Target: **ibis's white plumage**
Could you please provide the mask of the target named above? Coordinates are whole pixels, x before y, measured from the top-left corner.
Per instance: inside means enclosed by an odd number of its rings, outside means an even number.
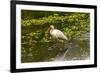
[[[52,25],[50,26],[51,30],[50,28],[50,33],[52,37],[57,39],[58,38],[64,39],[67,40],[67,38],[62,31],[58,30],[59,29],[54,29],[54,26]]]

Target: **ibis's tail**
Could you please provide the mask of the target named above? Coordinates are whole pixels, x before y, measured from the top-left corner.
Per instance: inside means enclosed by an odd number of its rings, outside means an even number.
[[[67,40],[69,39],[64,35],[64,39]]]

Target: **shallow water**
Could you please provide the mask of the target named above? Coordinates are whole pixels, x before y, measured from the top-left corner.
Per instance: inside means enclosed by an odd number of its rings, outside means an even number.
[[[62,61],[77,60],[84,60],[89,59],[90,55],[90,53],[89,40],[73,40],[75,41],[68,43],[70,42],[63,41],[65,42],[41,42],[35,43],[33,42],[31,46],[26,43],[24,43],[25,46],[24,47],[28,48],[26,49],[22,49],[21,56],[21,61],[22,63],[29,62],[38,62],[53,61]]]

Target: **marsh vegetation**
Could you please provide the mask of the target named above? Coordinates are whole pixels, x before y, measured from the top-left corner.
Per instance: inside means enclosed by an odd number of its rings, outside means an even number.
[[[84,60],[89,59],[90,53],[90,19],[90,14],[88,13],[64,12],[60,12],[42,11],[36,11],[26,10],[22,10],[21,13],[21,61],[22,63],[33,62],[37,62],[54,61],[59,61],[64,60],[68,61],[71,60]],[[50,25],[54,25],[56,29],[58,29],[62,31],[66,36],[68,39],[68,41],[60,40],[57,42],[54,41],[49,33],[45,33],[47,29],[48,29]]]

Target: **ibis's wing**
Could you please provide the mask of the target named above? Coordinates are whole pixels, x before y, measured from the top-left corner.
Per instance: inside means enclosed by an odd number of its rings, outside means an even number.
[[[56,35],[58,38],[66,39],[67,41],[67,38],[62,31],[55,29]]]

